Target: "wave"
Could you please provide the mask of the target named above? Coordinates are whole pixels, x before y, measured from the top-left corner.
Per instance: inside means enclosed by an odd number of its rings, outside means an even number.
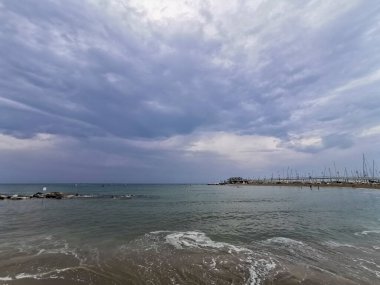
[[[56,275],[54,274],[58,274],[66,271],[78,269],[80,267],[67,267],[69,268],[64,268],[52,270],[50,271],[37,273],[33,274],[29,273],[19,273],[15,275],[13,276],[15,277],[8,276],[4,277],[0,277],[0,281],[13,281],[23,279],[34,279],[38,280],[45,279],[56,279],[63,278]]]
[[[6,252],[1,256],[0,261],[8,270],[4,272],[0,272],[0,284],[12,281],[23,279],[47,280],[54,279],[63,279],[74,280],[75,276],[80,275],[84,278],[94,274],[98,277],[99,273],[88,273],[89,268],[93,267],[98,268],[100,261],[98,248],[87,246],[74,246],[64,239],[57,238],[51,235],[47,236],[40,236],[33,238],[24,240],[20,242],[16,241],[10,243],[8,247],[13,249]]]
[[[84,264],[85,258],[79,253],[77,248],[72,248],[66,240],[62,239],[55,239],[52,235],[30,241],[28,242],[23,242],[15,246],[20,253],[31,256],[36,256],[51,255],[55,254],[69,256],[77,260],[80,264]]]
[[[295,240],[290,238],[282,237],[272,237],[274,238],[270,238],[263,242],[268,243],[272,243],[284,245],[289,246],[305,246],[305,244],[303,242]]]
[[[197,231],[174,232],[162,231],[150,232],[151,235],[161,235],[165,243],[171,246],[174,250],[180,252],[190,250],[202,251],[204,256],[209,256],[210,258],[206,260],[204,259],[208,268],[216,272],[225,270],[226,264],[231,264],[231,268],[244,268],[248,274],[248,278],[244,279],[246,284],[255,285],[262,284],[268,274],[276,268],[276,264],[272,258],[269,257],[261,258],[250,249],[224,242],[215,241],[208,237],[205,233]]]
[[[376,260],[369,255],[363,259],[359,258],[363,252],[362,248],[358,251],[347,249],[355,246],[334,241],[319,242],[315,243],[283,237],[274,237],[258,242],[253,242],[248,246],[215,240],[202,231],[169,231],[162,230],[147,233],[130,241],[124,241],[116,246],[101,248],[81,246],[53,236],[41,236],[26,243],[22,253],[9,262],[12,266],[11,270],[0,272],[0,284],[16,282],[33,282],[27,279],[43,280],[54,284],[54,279],[63,279],[69,283],[80,279],[84,283],[90,283],[95,279],[100,284],[133,284],[137,283],[164,284],[182,284],[187,283],[200,284],[247,284],[252,285],[269,284],[281,284],[281,280],[303,280],[307,279],[322,280],[319,284],[351,284],[339,281],[348,276],[354,280],[379,280],[380,276],[380,267],[376,264]],[[340,252],[356,253],[350,258]],[[37,269],[35,264],[43,265]],[[369,254],[378,253],[373,250]]]
[[[189,248],[198,248],[221,249],[226,249],[230,254],[232,251],[237,252],[243,252],[252,253],[252,251],[248,249],[241,247],[222,242],[218,242],[214,241],[207,237],[205,233],[194,231],[190,231],[186,232],[176,232],[169,234],[165,237],[166,242],[178,249]]]
[[[357,236],[362,235],[376,234],[380,234],[380,230],[365,230],[365,231],[353,233]]]
[[[323,244],[331,248],[347,247],[350,248],[360,249],[359,247],[349,244],[345,243],[341,243],[334,241],[325,241],[327,242],[323,242]]]
[[[359,258],[355,261],[358,261],[359,266],[369,272],[373,274],[378,278],[380,278],[380,270],[379,272],[380,266],[376,262],[360,258]]]
[[[289,238],[283,237],[274,237],[263,241],[262,244],[270,247],[269,252],[275,252],[281,256],[286,258],[289,261],[298,262],[299,260],[303,260],[309,262],[312,260],[315,262],[319,262],[327,258],[325,254],[321,251],[316,248],[309,245],[301,241]]]

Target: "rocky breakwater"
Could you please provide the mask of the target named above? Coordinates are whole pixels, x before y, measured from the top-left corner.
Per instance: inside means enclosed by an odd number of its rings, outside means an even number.
[[[46,193],[38,192],[32,195],[13,194],[15,195],[0,194],[0,200],[17,200],[36,199],[58,199],[69,198],[76,195],[68,195],[61,192],[50,192]]]
[[[74,198],[83,199],[120,199],[118,200],[131,199],[136,196],[127,194],[125,195],[79,195],[78,193],[74,194],[59,192],[38,192],[32,195],[14,194],[0,194],[0,200],[15,200],[38,199],[76,199]]]

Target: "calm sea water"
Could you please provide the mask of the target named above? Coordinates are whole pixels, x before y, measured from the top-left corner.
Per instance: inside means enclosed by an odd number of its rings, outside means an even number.
[[[36,193],[46,186],[49,191],[60,191],[92,196],[88,198],[53,200],[0,201],[0,284],[380,284],[380,190],[327,188],[315,189],[288,187],[267,187],[249,186],[240,187],[193,185],[79,185],[0,185],[0,193]],[[114,199],[101,195],[120,195],[133,194],[133,199]]]

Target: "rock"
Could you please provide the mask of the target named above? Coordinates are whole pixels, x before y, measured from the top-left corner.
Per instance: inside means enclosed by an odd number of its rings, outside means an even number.
[[[30,198],[26,196],[24,196],[14,195],[10,197],[10,200],[24,200]]]
[[[14,195],[7,197],[11,200],[19,200],[18,197],[18,195]]]
[[[8,197],[6,195],[0,195],[0,200],[4,200]]]
[[[40,192],[35,193],[32,197],[33,198],[45,198],[45,194]]]
[[[56,199],[60,199],[64,198],[64,194],[60,192],[52,192],[45,194],[45,198]]]

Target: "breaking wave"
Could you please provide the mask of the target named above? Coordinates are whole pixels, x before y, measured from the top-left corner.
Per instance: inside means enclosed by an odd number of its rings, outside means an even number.
[[[139,274],[147,278],[150,282],[163,284],[159,276],[160,272],[165,272],[165,275],[171,275],[167,283],[176,284],[183,284],[187,282],[192,282],[199,283],[196,278],[201,278],[203,284],[247,284],[256,285],[261,284],[269,277],[276,265],[274,258],[259,254],[250,249],[224,242],[214,241],[204,233],[199,231],[155,231],[144,235],[142,238],[121,247],[119,254],[125,258],[118,258],[124,261],[132,256]]]
[[[227,243],[214,241],[209,238],[205,233],[196,231],[189,231],[185,232],[174,232],[165,236],[165,242],[179,250],[181,249],[192,248],[221,251],[226,252],[231,255],[239,255],[239,260],[246,264],[249,272],[249,277],[245,284],[261,284],[267,274],[276,267],[276,265],[272,258],[267,259],[259,258],[261,259],[256,259],[252,250]],[[218,270],[216,261],[213,257],[212,262],[214,270]]]
[[[380,234],[380,230],[366,230],[361,232],[357,232],[354,234],[358,236],[361,235],[365,235],[376,234]]]

